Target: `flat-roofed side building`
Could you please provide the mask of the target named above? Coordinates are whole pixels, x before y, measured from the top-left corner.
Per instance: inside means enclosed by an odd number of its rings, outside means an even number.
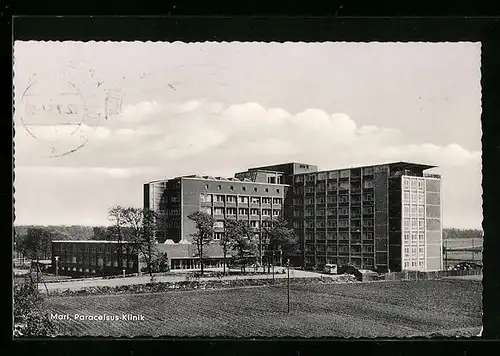
[[[139,263],[138,254],[132,243],[127,242],[107,241],[81,240],[75,241],[67,240],[52,241],[52,268],[57,268],[58,275],[79,276],[92,276],[122,274],[124,269],[126,274],[138,273],[139,269]]]

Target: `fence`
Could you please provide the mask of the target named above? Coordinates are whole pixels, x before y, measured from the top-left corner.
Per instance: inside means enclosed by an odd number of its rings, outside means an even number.
[[[429,280],[452,276],[461,276],[478,275],[482,275],[482,269],[474,269],[472,270],[459,270],[437,271],[427,272],[415,271],[411,271],[393,272],[385,274],[379,277],[380,280],[394,281],[407,280]]]

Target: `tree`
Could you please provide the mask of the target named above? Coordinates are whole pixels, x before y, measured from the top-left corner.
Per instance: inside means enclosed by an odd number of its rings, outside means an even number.
[[[29,258],[39,261],[41,259],[47,259],[51,254],[51,248],[52,234],[47,229],[41,228],[28,228],[26,236],[24,240],[24,246]]]
[[[277,219],[272,221],[270,227],[265,228],[265,233],[269,241],[269,251],[275,252],[279,252],[281,256],[280,264],[283,265],[283,254],[290,255],[297,252],[298,245],[298,241],[295,235],[293,229],[288,228],[288,221],[281,217]]]
[[[160,223],[157,218],[157,215],[152,210],[130,207],[124,207],[118,206],[110,209],[110,219],[116,223],[111,230],[118,242],[130,241],[140,257],[142,257],[146,263],[146,269],[153,281],[154,264],[159,254],[154,236],[154,229],[155,225]],[[122,246],[119,245],[120,251]]]
[[[17,336],[55,336],[57,330],[54,322],[50,319],[49,314],[44,311],[43,307],[43,297],[38,288],[38,284],[30,273],[25,279],[23,283],[16,283],[14,286],[14,334]]]
[[[214,232],[214,226],[215,222],[212,216],[204,212],[195,212],[188,215],[188,218],[194,222],[197,231],[191,235],[196,246],[196,256],[199,257],[201,270],[201,275],[203,275],[204,267],[204,248],[212,241]]]
[[[244,272],[249,259],[255,256],[256,248],[256,244],[253,237],[254,232],[247,221],[237,220],[228,220],[226,224],[225,231],[229,245],[236,253],[236,262],[242,267],[242,271]]]

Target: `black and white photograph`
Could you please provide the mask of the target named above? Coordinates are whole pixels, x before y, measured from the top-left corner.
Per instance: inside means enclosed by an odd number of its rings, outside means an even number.
[[[481,42],[210,42],[14,41],[14,134],[13,329],[13,338],[61,336],[263,338],[349,338],[474,337],[482,335],[482,271],[483,237],[481,137]]]

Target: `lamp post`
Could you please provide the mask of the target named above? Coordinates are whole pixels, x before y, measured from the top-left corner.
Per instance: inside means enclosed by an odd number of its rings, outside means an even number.
[[[287,259],[287,309],[288,315],[290,312],[290,259]]]
[[[274,267],[275,257],[275,253],[273,249],[272,254],[272,271],[273,285],[275,280],[274,271]]]
[[[59,256],[55,256],[55,274],[57,278],[58,275],[58,264]]]

